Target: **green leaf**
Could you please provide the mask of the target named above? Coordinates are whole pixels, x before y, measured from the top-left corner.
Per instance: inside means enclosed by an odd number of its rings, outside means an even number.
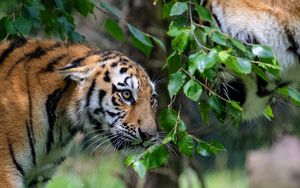
[[[188,59],[189,59],[188,64],[188,70],[193,76],[194,74],[197,69],[197,66],[199,59],[200,61],[201,55],[200,53],[194,53],[196,54],[191,54]]]
[[[229,103],[231,106],[239,111],[243,111],[243,109],[239,104],[238,102],[234,101],[230,101]]]
[[[264,113],[263,113],[266,118],[270,120],[273,118],[274,118],[273,112],[271,106],[269,105],[267,105],[264,111]]]
[[[196,81],[191,79],[191,80],[187,82],[184,86],[184,92],[187,97],[196,102],[197,101],[198,101],[201,95],[203,90],[201,85],[197,82]]]
[[[254,65],[252,65],[252,68],[254,72],[264,80],[267,82],[268,82],[268,78],[266,76],[265,72],[262,71],[258,66]]]
[[[2,17],[0,20],[0,41],[6,37],[7,35],[7,33],[5,27],[7,17]]]
[[[147,168],[143,163],[142,161],[138,160],[136,161],[132,164],[132,167],[134,170],[139,176],[139,177],[144,178],[146,174]]]
[[[240,40],[234,39],[232,37],[231,41],[233,45],[242,51],[245,52],[247,51],[247,49],[244,44],[239,41]]]
[[[199,41],[201,44],[205,46],[207,42],[207,36],[209,35],[201,30],[202,29],[196,28],[196,31],[195,29],[194,33],[196,37]]]
[[[172,20],[169,26],[169,29],[167,33],[168,35],[174,37],[178,36],[182,32],[189,29],[187,27],[187,22],[185,17],[181,16],[176,16],[174,20]]]
[[[289,90],[288,87],[282,87],[284,88],[280,88],[277,90],[277,94],[278,93],[286,97],[288,97],[289,96],[288,91]]]
[[[168,69],[168,73],[171,74],[178,71],[178,69],[182,66],[181,63],[181,57],[175,52],[173,52],[167,59],[167,61],[166,59]]]
[[[176,2],[172,7],[170,11],[170,16],[180,15],[187,11],[188,10],[188,6],[186,2]]]
[[[213,41],[218,44],[225,46],[227,46],[227,41],[225,37],[224,38],[223,34],[220,33],[216,31],[214,32],[213,32],[211,37],[212,41]]]
[[[182,72],[177,72],[172,74],[171,74],[169,78],[168,88],[169,96],[172,97],[176,95],[184,84],[185,83],[186,75]]]
[[[165,18],[169,17],[171,10],[172,6],[174,5],[174,1],[172,1],[168,3],[164,3],[163,6],[163,12],[162,15],[163,13],[163,18]]]
[[[147,46],[142,43],[137,39],[133,36],[130,37],[130,38],[133,45],[135,47],[145,54],[148,58],[149,57],[152,51],[152,47],[151,46]],[[150,43],[151,42],[150,39],[147,38],[147,41],[148,39]]]
[[[209,117],[209,111],[210,107],[206,100],[201,100],[200,103],[200,112],[202,120],[206,123],[208,123]]]
[[[17,31],[15,27],[15,24],[14,24],[12,19],[11,18],[7,18],[5,21],[5,27],[7,34],[13,35],[17,33]]]
[[[135,27],[129,24],[127,24],[129,30],[137,40],[146,46],[151,47],[153,47],[150,39],[145,34]]]
[[[208,143],[209,149],[209,150],[215,154],[217,154],[221,151],[226,151],[226,150],[222,144],[216,141],[211,141]]]
[[[73,42],[77,42],[78,43],[79,42],[83,42],[85,39],[85,37],[79,33],[74,31],[72,32],[70,32],[69,35],[69,40]]]
[[[190,65],[192,70],[194,69],[194,65],[197,65],[197,69],[202,73],[207,69],[209,69],[213,67],[217,62],[218,52],[214,49],[210,51],[209,54],[206,55],[201,53],[198,53],[192,56],[190,56],[189,60],[191,61]]]
[[[24,35],[28,35],[30,32],[32,28],[32,24],[31,24],[30,20],[26,19],[28,18],[23,17],[19,17],[15,19],[14,24],[16,29],[20,34]]]
[[[139,160],[139,156],[135,154],[131,154],[133,155],[129,155],[126,159],[125,162],[124,162],[127,167],[128,167],[136,161]]]
[[[252,47],[252,51],[253,55],[254,55],[260,58],[267,59],[273,59],[274,56],[273,55],[272,48],[269,47],[264,45],[253,45]]]
[[[198,142],[197,146],[197,150],[196,148],[198,154],[203,155],[201,156],[207,157],[211,155],[212,153],[209,147],[206,143]]]
[[[193,139],[191,135],[187,134],[182,134],[184,135],[180,137],[178,141],[178,144],[180,152],[188,156],[192,156],[193,154],[193,150],[194,146],[193,143]]]
[[[164,52],[166,52],[166,48],[163,42],[159,39],[153,36],[150,36],[157,45],[162,49],[163,49]]]
[[[169,132],[174,128],[177,122],[178,115],[177,114],[175,111],[169,108],[168,108],[166,109],[165,109],[160,112],[159,119],[160,125],[163,130]]]
[[[169,154],[167,149],[166,146],[162,145],[158,145],[149,149],[145,152],[143,157],[141,160],[141,162],[147,167],[145,168],[151,169],[159,167],[166,163],[166,162],[168,158],[168,154]]]
[[[292,100],[292,102],[296,105],[300,106],[300,94],[296,89],[292,88],[289,87],[288,90],[288,95]]]
[[[189,40],[190,34],[189,30],[185,29],[186,30],[181,30],[180,34],[175,37],[172,41],[172,45],[173,49],[177,51],[179,55],[180,54],[183,53],[183,52],[186,48]]]
[[[100,2],[100,6],[106,11],[113,16],[119,20],[120,19],[120,15],[119,12],[120,12],[116,7],[112,6],[109,4],[105,2]]]
[[[220,51],[219,53],[218,51],[218,55],[219,59],[223,62],[227,62],[226,61],[230,56],[228,52],[226,51]]]
[[[196,10],[200,17],[204,19],[206,21],[212,22],[213,21],[210,13],[209,10],[208,10],[204,7],[197,5],[196,6]]]
[[[208,101],[209,106],[219,115],[221,114],[223,110],[222,105],[219,99],[215,96],[211,96]]]
[[[111,19],[107,18],[105,21],[104,25],[105,31],[109,33],[112,36],[118,40],[123,42],[125,39],[125,35],[122,30],[118,24],[118,23]]]
[[[89,1],[91,0],[75,0],[75,7],[76,9],[81,15],[86,16],[90,13],[93,13],[94,8],[94,4],[91,2]]]
[[[232,57],[228,59],[225,63],[227,65],[234,71],[237,73],[245,74],[249,74],[251,71],[251,64],[249,60],[241,58],[236,58]]]

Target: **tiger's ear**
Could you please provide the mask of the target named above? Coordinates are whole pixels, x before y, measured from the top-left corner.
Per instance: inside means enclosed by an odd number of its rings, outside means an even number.
[[[70,79],[80,83],[84,81],[90,76],[92,71],[93,71],[96,66],[96,64],[80,65],[74,65],[74,63],[69,63],[71,64],[67,64],[64,68],[58,69],[58,73],[59,72],[66,78],[70,78]]]

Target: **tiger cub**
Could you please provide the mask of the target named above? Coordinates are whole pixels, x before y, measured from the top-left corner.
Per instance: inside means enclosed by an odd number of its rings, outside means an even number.
[[[141,151],[157,141],[157,131],[155,122],[156,94],[154,85],[143,68],[118,51],[102,51],[86,44],[69,43],[46,40],[26,39],[22,38],[1,42],[0,47],[0,75],[1,79],[0,98],[0,159],[0,187],[12,188],[33,187],[44,185],[50,179],[58,165],[68,156],[74,135],[79,132],[87,134],[92,133],[99,136],[107,136],[116,150],[129,151]]]
[[[263,44],[272,47],[273,51],[279,62],[282,68],[281,75],[281,79],[277,80],[270,78],[270,82],[265,81],[256,75],[245,76],[241,80],[234,77],[225,78],[227,87],[221,89],[221,93],[225,94],[224,96],[238,101],[243,107],[245,112],[243,115],[244,119],[252,119],[262,114],[266,106],[269,102],[276,88],[286,85],[299,86],[300,60],[300,0],[208,0],[207,5],[211,10],[216,22],[222,31],[247,43],[256,44]]]

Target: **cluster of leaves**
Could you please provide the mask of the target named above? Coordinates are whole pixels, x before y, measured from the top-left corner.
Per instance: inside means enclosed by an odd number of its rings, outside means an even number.
[[[229,116],[234,119],[239,119],[243,110],[238,102],[229,99],[225,91],[225,95],[218,91],[218,83],[223,82],[219,72],[228,72],[235,77],[242,77],[253,72],[268,82],[267,73],[273,74],[277,78],[279,75],[280,68],[273,56],[272,49],[266,46],[260,45],[245,44],[234,38],[221,32],[215,23],[209,11],[198,3],[191,1],[179,2],[175,1],[171,1],[163,5],[163,15],[171,20],[167,34],[172,38],[172,44],[173,52],[167,59],[166,65],[170,73],[168,89],[170,97],[173,98],[182,90],[187,97],[194,101],[199,103],[201,115],[204,121],[208,121],[208,115],[210,111],[213,111],[221,122]],[[201,96],[205,96],[205,100],[200,100]]]
[[[83,16],[86,16],[94,11],[94,4],[88,0],[53,0],[49,1],[35,0],[21,0],[23,1],[18,1],[13,4],[14,9],[7,12],[7,16],[2,17],[0,21],[0,40],[7,37],[22,36],[39,32],[43,28],[46,33],[50,35],[58,35],[62,40],[67,39],[73,41],[81,41],[85,38],[82,35],[75,31],[76,27],[73,14],[77,12]]]
[[[16,2],[10,2],[12,9],[7,11],[7,16],[2,17],[0,20],[0,40],[8,37],[21,36],[25,36],[31,34],[35,34],[43,29],[44,29],[45,33],[49,35],[59,36],[62,40],[79,41],[83,41],[85,37],[76,31],[76,26],[74,22],[74,14],[76,12],[85,17],[93,13],[96,8],[107,15],[104,25],[106,32],[119,41],[124,42],[126,38],[126,36],[120,25],[124,24],[131,35],[129,38],[132,44],[148,56],[149,56],[155,43],[165,50],[164,44],[157,38],[141,31],[123,19],[121,17],[118,9],[104,2],[100,1],[97,4],[90,0],[53,0],[49,1],[37,0],[24,0]]]
[[[217,118],[222,122],[228,117],[239,122],[243,109],[237,101],[230,100],[228,96],[220,95],[217,89],[219,76],[221,71],[226,71],[235,77],[243,77],[249,74],[255,74],[259,76],[268,83],[269,74],[275,78],[279,78],[280,69],[270,47],[262,45],[244,43],[220,31],[210,13],[205,7],[201,6],[200,1],[179,1],[173,0],[163,3],[163,17],[170,21],[169,28],[166,34],[172,38],[171,42],[172,50],[167,59],[165,67],[167,67],[169,74],[168,90],[171,101],[169,107],[161,112],[159,120],[161,128],[168,133],[161,144],[153,146],[143,154],[138,156],[130,156],[127,161],[128,165],[132,165],[135,170],[143,177],[147,168],[154,168],[158,167],[166,162],[168,153],[166,149],[169,144],[175,144],[180,152],[188,156],[192,156],[196,152],[203,156],[210,156],[226,149],[221,144],[215,141],[206,142],[188,133],[185,124],[180,118],[180,114],[172,109],[172,104],[179,93],[182,92],[191,100],[199,104],[200,108],[200,113],[203,121],[208,122],[210,112],[214,112]],[[290,88],[282,88],[278,90],[280,94],[292,99],[295,104],[300,105],[300,95],[297,90]],[[270,119],[274,117],[271,107],[268,105],[265,110],[265,116]]]

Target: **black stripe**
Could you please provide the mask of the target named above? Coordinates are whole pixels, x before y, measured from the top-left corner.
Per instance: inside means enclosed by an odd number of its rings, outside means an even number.
[[[43,177],[43,179],[41,180],[35,180],[31,181],[28,185],[28,187],[36,187],[41,184],[44,184],[51,180],[51,178],[49,177]]]
[[[112,117],[114,117],[121,114],[120,113],[120,112],[115,113],[110,111],[106,110],[106,113]]]
[[[32,118],[33,116],[32,109],[33,111],[32,103],[32,99],[30,90],[29,73],[27,69],[29,68],[26,65],[25,67],[25,74],[26,78],[25,76],[26,82],[26,88],[28,100],[28,104],[29,118],[29,122],[30,123],[26,122],[26,126],[28,126],[28,130],[30,133],[30,135],[29,135],[32,140],[31,139],[32,145],[30,146],[33,146],[35,142],[35,139],[33,127],[33,122]],[[33,161],[34,166],[35,164],[35,151],[32,156],[34,160]]]
[[[267,89],[267,84],[268,84],[264,79],[257,75],[256,78],[257,90],[256,94],[258,95],[256,96],[263,97],[273,94],[272,93],[272,92]]]
[[[116,86],[117,85],[112,84],[112,94],[116,92],[118,92],[118,90]]]
[[[298,52],[298,51],[300,47],[298,43],[295,39],[294,33],[289,29],[287,28],[285,28],[285,33],[286,31],[287,38],[290,44],[289,48],[287,50],[293,53],[298,57],[299,62],[300,64],[300,52]]]
[[[96,83],[96,82],[95,78],[92,82],[92,83],[88,91],[86,98],[86,103],[85,107],[89,107],[90,103],[90,99],[94,91]]]
[[[45,106],[46,106],[46,110],[48,119],[48,123],[49,127],[48,128],[47,139],[46,143],[47,153],[49,153],[51,148],[51,144],[53,143],[53,131],[56,118],[56,116],[55,112],[58,104],[63,94],[69,87],[71,83],[71,81],[69,80],[67,80],[65,85],[64,88],[59,88],[57,89],[49,95],[48,96]]]
[[[80,110],[81,104],[81,100],[77,100],[79,101],[76,101],[76,106],[75,110],[77,115],[77,119],[79,122],[81,115]]]
[[[117,85],[119,85],[123,87],[125,87],[127,85],[123,83],[118,82],[120,83],[117,83]]]
[[[8,137],[7,138],[7,139],[9,150],[10,155],[14,164],[16,168],[23,177],[24,177],[24,171],[21,165],[17,162],[13,148],[11,143]]]
[[[115,62],[111,64],[111,66],[112,68],[117,66],[118,64],[118,62]]]
[[[216,14],[214,13],[212,13],[212,17],[213,16],[215,20],[217,25],[222,32],[222,28],[221,23]]]
[[[63,156],[61,157],[55,161],[55,165],[60,165],[61,164],[66,160],[66,156]]]
[[[31,133],[29,126],[29,124],[26,120],[26,127],[28,140],[29,142],[30,150],[32,158],[32,163],[35,167],[36,163],[36,157],[35,150],[33,142],[34,139],[32,134]]]
[[[98,108],[96,108],[93,112],[93,113],[98,115],[100,113],[104,114],[105,113],[102,107]]]
[[[120,73],[122,74],[126,72],[127,72],[128,68],[124,67],[120,69]]]
[[[82,61],[83,63],[88,57],[99,54],[100,52],[100,50],[92,50],[88,51],[86,55],[83,57],[78,58],[74,60],[65,67],[59,70],[66,70],[72,68],[78,67],[82,65]]]
[[[94,125],[94,129],[98,129],[102,131],[101,127],[102,129],[102,123],[95,118],[89,110],[87,113],[87,115],[88,119],[90,123],[90,124]]]
[[[17,38],[19,39],[15,39],[11,41],[9,47],[5,50],[3,52],[0,56],[0,64],[2,64],[5,60],[15,49],[20,48],[26,44],[27,42],[28,41],[24,38]]]
[[[113,127],[115,124],[119,119],[123,119],[126,115],[126,113],[123,114],[118,116],[111,124],[111,125],[108,126]]]
[[[211,13],[212,11],[212,15],[215,20],[217,24],[217,25],[222,32],[222,26],[220,21],[217,15],[213,12],[213,9],[212,4],[210,9],[212,10]],[[223,9],[223,7],[219,7],[222,8],[222,15],[226,14],[225,13]]]
[[[121,104],[117,103],[116,98],[114,95],[112,98],[112,102],[114,105],[115,106],[121,106],[119,105]]]
[[[72,128],[69,133],[68,135],[63,142],[60,143],[60,148],[62,148],[66,147],[66,145],[70,143],[71,139],[72,140],[76,133],[80,132],[80,130],[76,128]]]
[[[61,46],[61,43],[55,43],[55,44],[45,49],[39,46],[32,52],[28,53],[27,53],[21,58],[17,61],[16,62],[9,70],[6,76],[6,78],[10,76],[12,72],[18,64],[22,63],[22,62],[26,63],[34,59],[40,58],[46,54],[46,53],[55,49]]]
[[[106,91],[102,90],[99,90],[99,104],[100,108],[98,108],[102,110],[103,113],[102,103],[103,99],[106,94]]]
[[[63,54],[59,56],[58,56],[53,59],[47,64],[46,68],[44,68],[39,72],[43,73],[52,72],[55,70],[54,67],[55,65],[59,64],[59,62],[67,56],[67,54]]]
[[[79,67],[81,64],[85,59],[85,57],[82,57],[78,58],[74,60],[69,64],[68,65],[68,66],[61,69],[59,70],[66,70],[72,68]]]
[[[131,86],[129,85],[131,84],[127,83],[128,79],[132,78],[133,77],[129,76],[124,79],[124,83],[128,85],[126,86]]]
[[[28,100],[29,121],[29,131],[30,131],[33,143],[35,143],[35,139],[33,127],[33,123],[32,116],[33,118],[32,109],[33,111],[32,103],[32,99],[30,90],[30,86],[29,75],[28,68],[29,67],[25,66],[25,74],[26,78],[25,76],[26,82],[26,88]],[[26,126],[27,124],[28,122],[26,122]]]
[[[104,80],[106,82],[110,82],[111,80],[111,79],[109,75],[109,71],[107,70],[104,75],[103,81]]]

